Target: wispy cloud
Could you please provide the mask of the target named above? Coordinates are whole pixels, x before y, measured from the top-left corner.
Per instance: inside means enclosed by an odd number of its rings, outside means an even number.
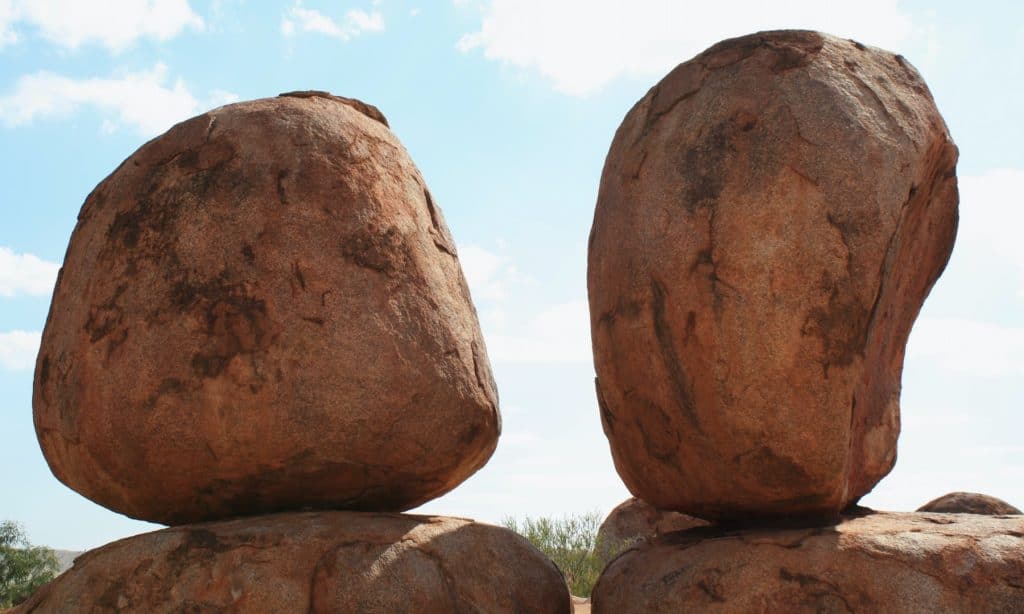
[[[11,92],[0,97],[0,118],[8,127],[28,124],[38,119],[67,117],[83,108],[93,108],[105,116],[104,130],[110,131],[124,124],[147,136],[158,134],[177,122],[188,118],[206,108],[238,100],[237,96],[229,92],[214,91],[204,100],[199,100],[191,93],[182,79],[171,81],[167,66],[158,62],[151,70],[114,77],[77,79],[44,71],[20,77]]]
[[[80,0],[0,0],[0,46],[15,43],[22,39],[24,30],[35,31],[45,40],[65,48],[74,49],[86,44],[97,43],[115,52],[124,50],[140,39],[147,38],[163,41],[173,38],[186,29],[201,30],[205,27],[203,18],[193,11],[188,0],[106,0],[102,2],[88,2]]]
[[[668,2],[661,0],[635,0],[629,3],[607,0],[491,0],[483,9],[480,29],[463,36],[456,45],[462,53],[480,49],[486,58],[520,68],[537,71],[563,93],[574,95],[591,94],[618,77],[658,77],[718,40],[762,30],[777,28],[810,28],[856,38],[868,44],[897,48],[908,38],[914,25],[895,0],[865,0],[855,3],[832,3],[815,0],[792,0],[772,3],[755,0],[704,3]]]
[[[378,11],[367,12],[361,9],[349,9],[340,20],[336,20],[315,10],[303,8],[300,4],[296,4],[287,11],[281,22],[281,32],[286,36],[293,36],[300,33],[316,33],[346,41],[350,40],[366,32],[378,32],[384,30],[384,22],[383,15]]]
[[[0,332],[0,367],[9,370],[27,370],[33,368],[39,348],[41,335],[38,331],[29,331],[16,330],[7,332]]]
[[[532,278],[522,273],[506,254],[474,245],[459,247],[459,258],[474,300],[479,312],[490,359],[495,362],[518,363],[589,363],[591,359],[588,304],[584,298],[561,302],[541,302],[544,298],[536,293]]]
[[[0,297],[12,297],[20,295],[31,295],[40,296],[49,295],[53,290],[56,278],[60,265],[55,263],[46,261],[32,254],[24,253],[17,253],[7,247],[0,247]]]

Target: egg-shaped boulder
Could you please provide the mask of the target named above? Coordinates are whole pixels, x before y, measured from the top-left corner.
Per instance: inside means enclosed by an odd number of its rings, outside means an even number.
[[[867,492],[894,466],[899,425],[899,395],[905,344],[919,308],[950,257],[958,219],[956,148],[920,74],[899,55],[810,31],[775,31],[723,41],[674,69],[629,111],[612,142],[603,171],[589,245],[588,288],[599,407],[617,470],[632,493],[657,507],[712,520],[799,514],[834,515]]]
[[[83,204],[55,289],[36,367],[33,405],[37,435],[50,468],[61,481],[97,503],[134,518],[172,524],[284,510],[325,509],[401,511],[446,493],[481,467],[493,453],[500,429],[497,395],[479,325],[451,235],[417,168],[376,107],[320,92],[301,92],[220,107],[177,125],[140,148],[95,188]]]

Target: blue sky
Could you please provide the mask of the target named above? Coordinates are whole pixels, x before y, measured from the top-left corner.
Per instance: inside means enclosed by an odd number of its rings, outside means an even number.
[[[904,373],[903,424],[897,467],[863,502],[881,509],[909,510],[951,490],[982,491],[1024,507],[1024,246],[1024,122],[1024,8],[1012,1],[976,3],[872,0],[841,4],[810,0],[693,2],[570,0],[354,0],[262,2],[231,0],[123,0],[91,4],[69,0],[0,0],[0,386],[0,518],[22,521],[33,541],[63,548],[86,548],[154,528],[98,507],[60,484],[50,473],[36,443],[31,417],[32,367],[56,272],[80,207],[87,193],[139,145],[181,120],[223,103],[299,89],[323,89],[379,106],[423,172],[454,234],[480,316],[501,394],[505,431],[490,463],[464,485],[420,510],[497,521],[508,515],[557,515],[595,510],[604,513],[628,495],[612,466],[594,402],[585,286],[586,246],[600,172],[613,133],[629,107],[670,68],[720,39],[772,27],[817,28],[903,53],[924,74],[961,150],[961,232],[949,267],[931,295],[912,334]]]

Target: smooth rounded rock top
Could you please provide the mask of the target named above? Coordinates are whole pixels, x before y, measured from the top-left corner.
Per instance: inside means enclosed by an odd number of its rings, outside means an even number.
[[[59,480],[96,502],[130,517],[170,524],[277,511],[325,508],[390,511],[406,510],[449,491],[485,464],[495,448],[500,426],[496,391],[477,318],[449,231],[416,166],[375,107],[319,92],[299,92],[219,108],[179,124],[141,147],[91,193],[83,204],[56,287],[38,358],[33,399],[36,430],[47,462]]]
[[[589,246],[588,285],[598,401],[617,470],[632,493],[657,507],[713,520],[786,515],[833,516],[870,490],[894,466],[899,428],[899,393],[905,343],[923,300],[947,263],[957,229],[957,150],[922,78],[902,56],[810,31],[776,31],[723,41],[673,70],[629,111],[613,140],[602,175]]]

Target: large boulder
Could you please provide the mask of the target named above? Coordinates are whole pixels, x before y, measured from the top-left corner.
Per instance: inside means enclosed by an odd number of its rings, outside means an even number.
[[[131,517],[171,524],[274,511],[325,508],[392,511],[409,509],[448,491],[484,465],[495,448],[500,426],[496,391],[478,322],[449,231],[418,170],[376,109],[352,100],[309,92],[224,106],[179,124],[142,147],[89,194],[73,232],[42,339],[34,387],[35,426],[45,456],[57,478],[93,501]]]
[[[957,227],[956,149],[920,75],[901,56],[814,32],[779,30],[723,41],[673,70],[630,110],[616,134],[604,166],[590,240],[588,284],[599,406],[617,470],[632,493],[658,507],[710,519],[797,514],[834,515],[868,491],[894,465],[899,424],[899,394],[905,343],[920,306],[948,260]]]
[[[960,513],[990,515],[1022,515],[1021,510],[1000,499],[991,496],[978,493],[960,492],[952,492],[935,499],[916,510],[920,512],[947,513]]]
[[[608,559],[612,554],[662,534],[707,525],[706,521],[675,512],[656,509],[642,500],[635,497],[631,497],[614,508],[600,525],[597,535],[597,543],[603,557]]]
[[[383,614],[402,613],[505,613],[570,614],[570,593],[558,569],[525,539],[508,530],[463,519],[352,512],[293,513],[176,527],[121,540],[81,555],[70,569],[13,612],[168,612],[287,612]]]
[[[704,612],[715,613],[778,612],[863,612],[912,613],[957,612],[971,613],[1020,612],[1024,601],[1024,518],[1003,519],[979,516],[942,516],[934,514],[876,513],[846,520],[835,526],[818,528],[730,530],[700,529],[666,535],[623,554],[605,569],[592,594],[593,614]]]

